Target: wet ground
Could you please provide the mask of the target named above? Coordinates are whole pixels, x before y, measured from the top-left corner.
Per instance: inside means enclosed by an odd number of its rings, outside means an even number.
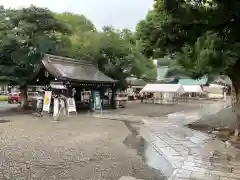
[[[145,140],[143,136],[141,136],[139,129],[140,129],[140,125],[135,123],[124,122],[126,126],[132,132],[124,139],[123,144],[127,147],[136,151],[136,154],[141,157],[142,157],[142,160],[150,167],[154,170],[154,173],[159,174],[157,175],[162,176],[162,173],[161,173],[164,169],[168,168],[170,164],[165,160],[163,156],[159,154],[155,148],[149,142]]]
[[[0,179],[31,179],[36,180],[40,179],[51,180],[56,179],[60,180],[77,179],[92,179],[117,180],[123,176],[131,176],[139,179],[150,180],[161,180],[166,178],[161,172],[161,168],[167,167],[161,157],[153,147],[138,133],[142,122],[114,121],[107,119],[92,118],[88,116],[80,116],[73,116],[58,123],[53,122],[51,118],[34,118],[30,115],[24,115],[2,118],[3,122],[0,127],[0,150],[1,154],[0,173]],[[189,111],[200,107],[198,103],[192,104],[170,105],[141,104],[138,102],[132,102],[128,104],[128,108],[119,109],[114,111],[110,111],[109,113],[123,114],[137,116],[147,116],[151,117],[158,116],[163,116],[178,111]]]
[[[40,179],[51,180],[56,179],[60,180],[77,179],[92,179],[117,180],[124,176],[131,176],[139,179],[152,180],[161,180],[165,178],[155,165],[148,165],[149,156],[153,159],[157,158],[157,153],[154,152],[147,157],[143,154],[148,144],[140,137],[138,137],[138,129],[140,124],[131,125],[122,123],[124,122],[84,117],[77,117],[65,120],[58,123],[50,121],[51,119],[33,118],[27,115],[20,116],[7,117],[6,122],[1,124],[0,129],[0,135],[1,139],[0,144],[1,159],[0,168],[0,179],[18,180],[25,179],[31,179],[36,180]]]
[[[127,108],[120,108],[116,110],[113,110],[105,111],[112,114],[116,113],[117,114],[135,116],[142,116],[155,117],[159,117],[164,116],[170,113],[182,111],[190,111],[199,108],[203,105],[207,103],[213,103],[210,101],[196,101],[192,103],[184,104],[169,105],[153,104],[152,103],[146,104],[144,103],[142,104],[138,101],[134,102],[129,102],[127,106]]]
[[[12,108],[15,108],[20,105],[18,104],[10,104],[7,102],[0,102],[0,112],[3,111],[4,111],[8,110]]]
[[[206,133],[207,133],[211,130],[215,128],[229,126],[233,128],[235,127],[236,117],[235,113],[233,112],[232,111],[231,107],[229,107],[229,108],[221,110],[220,112],[216,114],[205,118],[193,123],[189,125],[190,128]]]
[[[205,118],[193,123],[188,125],[189,128],[209,134],[215,137],[216,135],[216,137],[224,142],[230,140],[230,134],[226,131],[227,132],[218,133],[217,129],[219,128],[230,127],[231,129],[235,129],[236,125],[236,116],[234,112],[233,113],[231,107],[229,107],[229,108],[221,110],[220,112],[216,114]],[[217,133],[212,133],[215,132]]]

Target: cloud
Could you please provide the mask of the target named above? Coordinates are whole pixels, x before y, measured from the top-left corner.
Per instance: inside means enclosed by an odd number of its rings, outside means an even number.
[[[52,0],[2,0],[1,5],[2,4],[6,7],[18,8],[19,7],[26,7],[32,4],[42,7],[46,7],[53,11],[58,12],[62,12],[67,11],[79,14],[83,14],[88,18],[95,24],[98,29],[105,25],[112,25],[116,28],[122,29],[123,28],[128,28],[133,30],[140,19],[143,19],[150,8],[152,8],[153,0],[70,0],[66,1]]]

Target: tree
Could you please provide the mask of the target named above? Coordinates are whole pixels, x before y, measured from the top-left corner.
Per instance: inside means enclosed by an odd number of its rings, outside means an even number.
[[[145,56],[141,54],[140,49],[141,46],[136,43],[134,34],[127,29],[122,30],[122,31],[114,29],[113,27],[104,27],[102,31],[97,31],[94,26],[89,26],[90,22],[83,16],[66,13],[57,15],[58,19],[66,23],[69,27],[73,27],[75,29],[70,37],[71,44],[61,52],[61,55],[70,57],[78,59],[83,59],[91,61],[98,64],[99,69],[112,78],[119,81],[117,84],[118,88],[122,88],[123,89],[127,87],[126,80],[125,82],[126,77],[133,75],[138,77],[145,78],[155,78],[156,74],[154,71],[154,66],[152,62],[148,60]],[[80,26],[86,26],[90,28]]]
[[[185,68],[188,73],[194,78],[199,78],[205,75],[210,75],[221,74],[229,76],[231,80],[236,93],[237,105],[238,129],[240,124],[240,75],[238,72],[240,68],[240,62],[239,43],[240,37],[239,33],[240,27],[240,2],[236,0],[225,1],[223,0],[202,1],[198,1],[162,0],[155,0],[154,10],[149,12],[145,20],[139,23],[137,31],[138,31],[138,38],[145,44],[144,49],[148,56],[156,56],[156,52],[162,54],[172,54],[177,60],[178,64]]]
[[[105,27],[102,32],[98,35],[100,36],[98,45],[99,47],[99,53],[100,51],[99,57],[97,57],[99,68],[108,75],[114,79],[119,80],[118,84],[117,84],[119,88],[125,89],[127,86],[126,77],[133,75],[139,78],[154,78],[151,76],[157,75],[153,73],[154,67],[153,62],[148,59],[141,53],[138,45],[135,41],[135,38],[133,33],[127,30],[118,31],[111,27]]]
[[[27,106],[27,86],[28,81],[31,76],[34,69],[40,62],[43,53],[55,53],[60,44],[57,34],[60,33],[69,33],[68,28],[62,23],[55,18],[53,13],[47,9],[31,6],[31,7],[18,10],[0,8],[0,63],[1,67],[0,70],[0,74],[1,80],[4,80],[12,84],[20,85],[22,100],[24,101],[23,106]]]
[[[97,42],[96,36],[97,38],[97,33],[96,29],[93,23],[84,16],[82,15],[75,14],[68,12],[64,12],[66,13],[56,13],[55,16],[58,20],[67,25],[67,27],[71,30],[72,34],[69,36],[70,35],[64,36],[62,36],[62,40],[67,43],[67,46],[64,46],[64,48],[58,51],[59,56],[60,55],[65,56],[73,58],[88,58],[90,52],[92,52],[97,49],[96,48],[90,50],[89,46],[93,47],[94,43]]]
[[[145,57],[141,52],[141,45],[136,42],[135,35],[134,33],[127,29],[123,29],[122,31],[115,29],[112,27],[104,27],[101,31],[97,31],[92,22],[84,16],[70,13],[63,13],[61,14],[56,14],[56,17],[72,29],[72,34],[70,37],[70,43],[68,47],[59,52],[61,55],[70,57],[78,59],[83,59],[92,61],[97,64],[101,71],[114,79],[120,81],[116,84],[120,88],[126,88],[127,86],[125,79],[127,77],[133,75],[140,78],[151,79],[156,79],[156,74],[155,67],[152,62]]]
[[[110,27],[106,27],[101,31],[97,31],[93,24],[85,16],[68,13],[53,13],[47,9],[30,6],[30,7],[17,10],[0,8],[0,80],[21,86],[21,94],[23,95],[24,105],[27,105],[27,85],[33,71],[40,62],[42,55],[46,53],[79,59],[83,59],[95,62],[102,71],[114,79],[119,80],[118,87],[123,89],[126,88],[126,83],[125,78],[131,75],[147,79],[154,78],[155,75],[153,63],[141,53],[142,46],[136,41],[134,33],[126,29],[121,31]]]

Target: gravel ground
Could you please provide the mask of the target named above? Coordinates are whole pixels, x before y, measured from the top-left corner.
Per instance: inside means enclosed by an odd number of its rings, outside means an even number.
[[[142,157],[136,151],[136,149],[127,148],[123,143],[126,137],[132,134],[122,121],[115,121],[104,119],[93,118],[85,116],[73,116],[69,119],[63,120],[58,123],[54,122],[49,118],[43,118],[35,119],[30,115],[6,116],[6,123],[1,123],[0,128],[0,179],[19,180],[27,180],[29,179],[38,180],[42,179],[47,180],[77,180],[90,179],[95,180],[99,179],[104,180],[117,180],[123,176],[132,176],[139,179],[152,180],[160,180],[166,178],[160,172],[151,168],[144,162]],[[194,109],[199,108],[199,103],[176,105],[165,105],[141,104],[138,102],[130,102],[127,108],[119,109],[115,111],[110,111],[110,113],[114,113],[141,116],[163,116],[169,113],[186,110],[188,111]],[[200,102],[203,104],[208,102]],[[8,119],[12,122],[7,122]]]
[[[123,122],[92,118],[83,116],[72,118],[56,123],[47,118],[39,119],[35,119],[27,115],[7,117],[5,120],[11,120],[11,122],[2,123],[0,127],[0,135],[1,139],[0,144],[0,179],[19,180],[25,180],[30,179],[37,180],[44,179],[55,180],[90,179],[117,180],[123,176],[132,176],[139,179],[152,180],[164,179],[164,177],[146,165],[141,157],[137,155],[136,151],[127,147],[122,143],[126,136],[131,133]]]

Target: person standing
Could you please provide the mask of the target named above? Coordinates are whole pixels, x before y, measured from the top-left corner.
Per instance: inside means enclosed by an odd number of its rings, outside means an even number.
[[[143,103],[144,97],[144,95],[141,91],[140,95],[141,103]]]

